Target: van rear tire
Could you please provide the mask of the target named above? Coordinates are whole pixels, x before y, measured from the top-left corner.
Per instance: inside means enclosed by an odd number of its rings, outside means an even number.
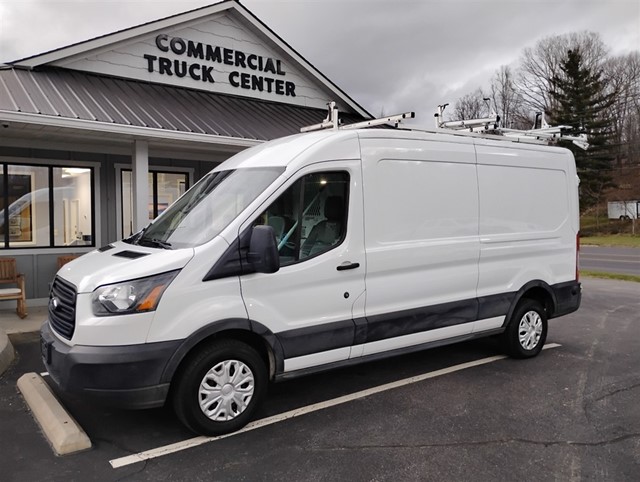
[[[509,356],[520,359],[533,357],[539,354],[546,341],[548,327],[547,314],[545,309],[541,303],[535,300],[529,299],[524,299],[519,302],[514,311],[504,333],[502,335],[502,343],[504,350]]]
[[[175,412],[180,421],[191,430],[200,434],[214,436],[237,431],[248,423],[265,397],[268,380],[266,366],[259,354],[247,344],[234,340],[217,340],[206,345],[189,357],[174,379],[172,390],[172,399]]]

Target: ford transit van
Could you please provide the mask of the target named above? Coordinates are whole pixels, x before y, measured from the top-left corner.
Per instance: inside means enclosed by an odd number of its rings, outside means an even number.
[[[170,399],[180,420],[196,433],[219,434],[237,430],[249,421],[266,394],[268,382],[488,335],[499,335],[506,352],[517,359],[537,356],[546,340],[548,320],[577,310],[582,296],[578,276],[578,182],[573,155],[565,149],[475,135],[383,129],[316,131],[272,141],[239,153],[210,172],[141,232],[93,251],[64,266],[54,278],[49,305],[49,316],[41,331],[43,360],[52,380],[65,392],[80,393],[129,408],[157,407]]]

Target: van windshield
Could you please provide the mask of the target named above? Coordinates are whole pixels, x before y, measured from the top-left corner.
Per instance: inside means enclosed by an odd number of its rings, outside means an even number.
[[[195,247],[205,243],[216,236],[241,212],[283,172],[285,168],[248,168],[244,169],[210,172],[198,182],[154,221],[140,232],[124,241],[129,243],[168,249]]]

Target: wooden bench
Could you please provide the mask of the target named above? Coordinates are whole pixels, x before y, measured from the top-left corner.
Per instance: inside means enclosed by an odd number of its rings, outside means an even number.
[[[57,261],[57,270],[60,270],[64,265],[73,260],[79,257],[81,255],[72,254],[70,255],[64,255],[58,256]]]
[[[9,300],[17,300],[17,313],[20,318],[24,318],[27,316],[25,282],[23,274],[17,273],[16,262],[15,258],[0,258],[0,301]],[[5,284],[15,285],[15,287],[1,288]]]

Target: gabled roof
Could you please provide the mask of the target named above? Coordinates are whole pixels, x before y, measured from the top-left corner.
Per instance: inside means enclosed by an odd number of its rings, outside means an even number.
[[[333,99],[343,103],[365,119],[374,117],[324,75],[245,7],[235,0],[225,0],[218,3],[136,26],[53,50],[11,62],[8,64],[18,68],[37,69],[47,66],[60,65],[75,58],[86,56],[110,45],[130,41],[140,36],[201,21],[206,17],[219,14],[223,12],[233,16],[262,34],[268,40],[296,63],[321,85],[332,93]]]

